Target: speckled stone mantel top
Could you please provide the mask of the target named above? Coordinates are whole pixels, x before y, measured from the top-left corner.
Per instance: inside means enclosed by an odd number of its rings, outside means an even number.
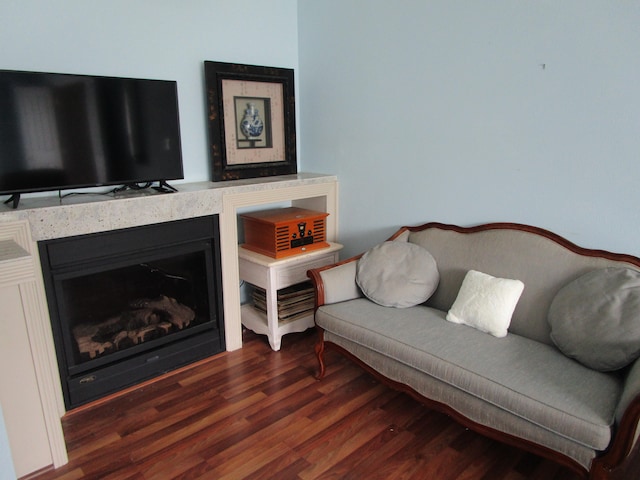
[[[172,185],[179,190],[174,193],[159,193],[154,190],[135,190],[107,196],[95,194],[68,196],[61,199],[57,196],[24,196],[16,210],[6,205],[0,205],[0,231],[13,225],[27,225],[29,248],[37,252],[36,243],[40,241],[115,230],[216,214],[220,214],[220,241],[226,345],[228,351],[242,347],[242,335],[239,292],[237,214],[237,209],[289,201],[299,207],[325,211],[330,214],[327,224],[327,241],[336,241],[338,222],[338,183],[337,176],[309,173],[220,182],[178,183]]]
[[[292,186],[301,186],[336,181],[336,176],[308,173],[222,182],[206,182],[175,184],[179,192],[167,194],[159,193],[154,190],[142,190],[126,191],[113,195],[87,194],[65,197],[61,199],[57,196],[23,198],[16,210],[7,205],[0,205],[0,221],[27,220],[30,226],[32,240],[37,241],[105,231],[221,213],[222,207],[222,199],[225,194],[236,194],[285,188]]]

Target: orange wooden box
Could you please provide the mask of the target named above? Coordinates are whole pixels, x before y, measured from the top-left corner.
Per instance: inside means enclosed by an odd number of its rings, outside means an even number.
[[[244,248],[275,258],[280,258],[308,252],[314,250],[329,247],[326,238],[326,217],[330,214],[294,207],[288,207],[249,213],[240,215],[243,221],[245,241]]]

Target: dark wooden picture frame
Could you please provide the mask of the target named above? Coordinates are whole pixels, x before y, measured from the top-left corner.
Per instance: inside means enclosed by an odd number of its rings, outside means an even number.
[[[294,69],[204,61],[208,114],[209,148],[213,181],[221,181],[291,174],[297,173],[295,117]],[[250,138],[242,128],[243,118],[254,113],[260,116],[260,134]]]

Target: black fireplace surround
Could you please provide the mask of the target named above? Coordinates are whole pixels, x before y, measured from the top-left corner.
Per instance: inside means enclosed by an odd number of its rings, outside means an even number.
[[[218,215],[209,216],[100,233],[38,242],[65,405],[68,410],[158,375],[225,350]]]

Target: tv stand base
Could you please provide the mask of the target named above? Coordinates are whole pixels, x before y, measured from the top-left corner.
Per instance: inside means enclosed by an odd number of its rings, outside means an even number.
[[[170,185],[165,181],[161,179],[158,183],[158,186],[153,186],[152,188],[157,191],[163,193],[174,193],[179,191],[174,187]]]
[[[17,208],[20,200],[20,195],[21,194],[18,193],[11,195],[11,197],[2,203],[7,204],[12,203],[12,208],[15,209]]]

